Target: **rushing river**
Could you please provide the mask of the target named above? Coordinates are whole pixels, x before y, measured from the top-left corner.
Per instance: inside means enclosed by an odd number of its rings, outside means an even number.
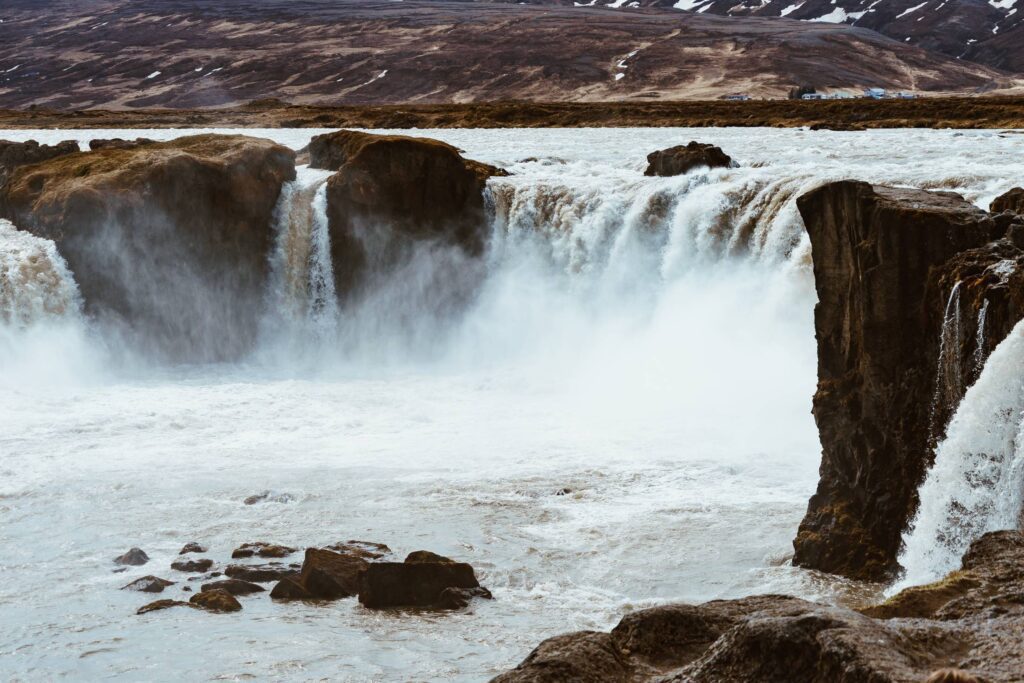
[[[879,590],[789,566],[791,542],[817,480],[820,447],[810,410],[816,372],[810,252],[794,200],[827,180],[849,178],[958,192],[982,206],[1024,178],[1024,134],[938,131],[822,132],[752,129],[414,131],[454,143],[470,157],[503,166],[514,175],[489,181],[494,233],[487,253],[476,264],[448,251],[427,250],[392,282],[351,308],[335,306],[322,217],[322,174],[305,170],[281,200],[264,330],[251,357],[238,364],[170,366],[120,344],[81,316],[73,280],[52,245],[0,224],[0,548],[0,673],[3,679],[238,680],[482,680],[519,662],[540,639],[573,629],[608,629],[627,611],[654,604],[776,592],[855,605]],[[349,539],[385,542],[400,555],[423,548],[470,562],[496,598],[450,614],[367,611],[351,599],[321,605],[272,602],[265,594],[243,598],[244,611],[228,616],[181,609],[136,616],[147,595],[118,589],[136,577],[152,573],[180,582],[158,597],[179,597],[186,577],[167,568],[185,542],[199,540],[220,565],[244,541],[266,540],[305,548]],[[646,153],[694,139],[721,145],[740,166],[661,179],[642,176]],[[190,131],[5,131],[6,139],[172,138]],[[474,290],[466,306],[441,310],[429,298],[438,280]],[[113,574],[112,559],[134,545],[152,557],[148,565]],[[299,149],[319,130],[249,130]],[[242,499],[266,489],[280,501],[245,506]],[[308,273],[289,266],[295,252]]]

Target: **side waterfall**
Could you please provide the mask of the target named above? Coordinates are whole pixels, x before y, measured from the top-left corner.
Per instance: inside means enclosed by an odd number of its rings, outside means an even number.
[[[958,566],[961,557],[973,540],[988,531],[1019,527],[1024,483],[1024,321],[1020,321],[1006,339],[997,346],[988,359],[977,382],[967,391],[947,430],[947,436],[937,449],[935,462],[920,489],[920,508],[904,537],[904,547],[899,561],[907,572],[900,586],[918,584],[937,579]]]
[[[66,316],[78,316],[81,306],[78,288],[63,258],[58,252],[53,242],[16,229],[9,221],[0,219],[0,327],[23,328],[38,322],[59,319]]]
[[[962,378],[961,348],[962,342],[960,293],[961,282],[957,282],[952,289],[945,308],[940,340],[935,389],[931,408],[930,443],[940,437],[947,424],[939,424],[939,406],[957,406],[964,393]]]
[[[326,337],[337,328],[339,312],[330,249],[330,239],[327,215],[326,182],[332,172],[299,166],[296,180],[285,184],[275,214],[275,245],[271,257],[265,334],[278,335],[284,330],[303,336]]]

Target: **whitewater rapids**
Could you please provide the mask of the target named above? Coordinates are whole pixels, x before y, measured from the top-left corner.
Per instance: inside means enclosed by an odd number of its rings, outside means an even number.
[[[301,216],[308,233],[278,235],[277,276],[267,297],[270,321],[252,358],[230,366],[165,366],[113,344],[76,311],[7,323],[0,340],[0,655],[4,678],[215,679],[482,680],[519,662],[541,638],[576,629],[608,629],[628,610],[660,603],[777,592],[855,604],[879,590],[788,566],[792,539],[816,482],[821,449],[810,412],[816,377],[811,259],[794,198],[820,183],[846,178],[958,192],[982,206],[1024,176],[1024,135],[980,131],[621,130],[415,131],[456,144],[468,157],[506,167],[514,175],[489,181],[494,236],[481,264],[461,263],[454,254],[429,252],[399,281],[348,311],[326,305],[316,176],[307,173],[278,213]],[[423,548],[471,562],[497,599],[454,614],[375,613],[347,599],[326,605],[277,604],[262,596],[246,599],[240,614],[220,616],[185,609],[135,617],[146,596],[117,589],[145,573],[185,581],[167,568],[184,542],[199,540],[219,564],[242,542],[264,540],[302,547],[351,539],[386,542],[400,555]],[[741,166],[668,178],[643,178],[645,153],[693,139],[721,145]],[[437,316],[423,296],[423,282],[474,268],[475,298],[456,316]],[[165,139],[197,131],[6,131],[0,137],[44,142],[117,136]],[[300,148],[319,130],[238,130]],[[135,545],[150,553],[150,564],[113,575],[111,559]],[[289,494],[291,501],[244,505],[243,498],[264,490]],[[288,256],[318,267],[296,280]],[[293,309],[299,289],[310,298]],[[177,585],[158,597],[179,597]]]

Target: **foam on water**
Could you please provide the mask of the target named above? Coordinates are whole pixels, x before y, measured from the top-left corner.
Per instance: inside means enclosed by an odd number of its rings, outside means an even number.
[[[978,380],[966,393],[947,430],[948,435],[937,449],[935,462],[920,489],[920,508],[904,537],[904,548],[899,559],[906,573],[899,587],[936,580],[960,565],[960,558],[972,542],[985,532],[1019,527],[1024,484],[1024,325],[1022,321],[989,357]]]
[[[482,260],[439,245],[425,245],[360,300],[331,311],[321,177],[304,169],[279,206],[267,313],[270,323],[254,357],[234,366],[125,368],[101,356],[102,381],[37,391],[20,382],[0,393],[0,571],[0,670],[14,678],[96,677],[169,679],[228,677],[481,680],[515,664],[543,637],[580,628],[610,628],[625,611],[657,603],[781,591],[829,601],[858,601],[874,589],[789,566],[792,537],[816,484],[820,447],[810,412],[816,366],[809,250],[794,199],[815,185],[842,178],[954,190],[983,205],[1024,173],[1024,136],[929,131],[632,130],[421,131],[513,172],[488,184],[494,235]],[[143,598],[116,589],[143,574],[174,575],[166,568],[183,543],[199,539],[219,561],[241,542],[263,539],[302,547],[348,539],[382,540],[401,553],[423,548],[468,560],[498,597],[462,613],[438,615],[371,613],[349,600],[323,605],[280,604],[252,597],[228,620],[186,610],[133,617]],[[645,153],[693,139],[722,145],[741,165],[674,178],[643,178]],[[140,136],[164,139],[197,131],[8,131],[3,137],[51,142],[68,137]],[[154,559],[146,566],[112,576],[110,559],[136,544]],[[298,149],[320,131],[254,130]],[[293,495],[293,502],[243,506],[242,498],[267,488]]]

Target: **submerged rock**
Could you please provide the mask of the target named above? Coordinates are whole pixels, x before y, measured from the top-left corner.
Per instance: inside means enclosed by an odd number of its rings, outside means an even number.
[[[471,565],[454,561],[427,551],[416,551],[408,556],[404,562],[378,562],[369,564],[359,576],[358,592],[360,604],[370,608],[405,607],[456,608],[465,606],[472,597],[491,597],[489,592],[481,588]]]
[[[653,152],[647,156],[648,166],[645,172],[645,176],[673,176],[682,175],[697,167],[707,167],[712,168],[723,167],[727,168],[734,165],[733,159],[720,148],[710,144],[692,141],[685,146],[681,145]]]
[[[379,543],[354,540],[350,540],[343,543],[339,543],[325,547],[325,549],[368,560],[373,560],[380,559],[391,554],[391,550],[387,545]]]
[[[455,147],[433,139],[374,134],[345,130],[312,138],[309,148],[312,167],[337,171],[327,182],[328,215],[331,234],[331,251],[339,294],[348,293],[375,269],[388,269],[401,260],[412,242],[429,240],[459,247],[469,255],[480,255],[488,234],[483,191],[488,177],[507,174],[502,169],[463,158]]]
[[[244,595],[266,591],[266,589],[255,583],[250,582],[237,579],[228,579],[200,585],[202,591],[223,590],[235,596]]]
[[[222,613],[241,611],[242,607],[238,600],[228,591],[221,589],[215,589],[211,590],[205,590],[195,594],[190,598],[189,603],[206,611]]]
[[[284,182],[295,178],[294,151],[270,141],[241,136],[199,135],[140,146],[70,154],[14,169],[8,182],[0,190],[0,216],[11,220],[21,229],[54,241],[77,281],[87,313],[145,350],[162,357],[199,362],[235,359],[252,347],[261,313],[273,236],[272,218]]]
[[[916,506],[917,489],[931,460],[936,414],[940,428],[959,398],[934,402],[943,321],[950,290],[935,286],[931,279],[954,256],[1000,238],[1007,227],[953,193],[887,188],[845,180],[823,186],[797,200],[811,241],[818,302],[814,313],[818,347],[818,385],[813,407],[823,449],[820,480],[795,540],[794,564],[862,579],[879,580],[894,575],[901,534]],[[994,344],[1003,338],[993,333],[987,341]]]
[[[167,580],[151,575],[140,578],[122,587],[122,590],[130,590],[142,592],[155,593],[161,592],[168,586],[174,585],[175,582]]]
[[[1024,533],[998,532],[982,536],[964,557],[963,568],[935,586],[910,589],[882,605],[859,612],[778,595],[768,595],[690,605],[669,605],[642,610],[625,616],[610,633],[582,632],[558,636],[542,642],[518,667],[493,679],[500,683],[553,683],[557,681],[688,682],[692,681],[786,683],[797,681],[864,683],[887,681],[922,681],[934,671],[953,666],[981,681],[1018,681],[1021,662],[1019,643],[1024,633],[1024,601],[1018,598],[1024,588]],[[909,591],[933,594],[929,600],[907,598]]]
[[[280,580],[285,577],[297,574],[300,568],[298,564],[285,565],[277,563],[259,565],[230,565],[224,570],[224,574],[231,578],[258,583],[265,583]]]
[[[203,553],[207,552],[207,548],[203,546],[196,542],[189,542],[180,550],[179,555],[187,554],[192,553]]]
[[[192,607],[188,602],[170,599],[162,599],[157,601],[147,604],[139,608],[136,613],[140,615],[150,612],[157,611],[179,606]]]
[[[246,505],[253,505],[264,502],[287,503],[294,501],[294,496],[288,493],[274,493],[269,490],[265,490],[261,492],[249,496],[242,501]]]
[[[172,563],[171,568],[178,571],[184,572],[199,573],[206,572],[213,564],[213,560],[206,558],[192,560],[179,560]]]
[[[140,566],[145,564],[149,561],[149,557],[144,551],[136,547],[134,547],[122,555],[114,559],[114,564],[133,566]]]
[[[296,549],[290,547],[262,542],[254,542],[250,543],[246,543],[235,549],[232,553],[231,558],[236,559],[247,558],[255,556],[266,558],[282,558],[294,553]]]

